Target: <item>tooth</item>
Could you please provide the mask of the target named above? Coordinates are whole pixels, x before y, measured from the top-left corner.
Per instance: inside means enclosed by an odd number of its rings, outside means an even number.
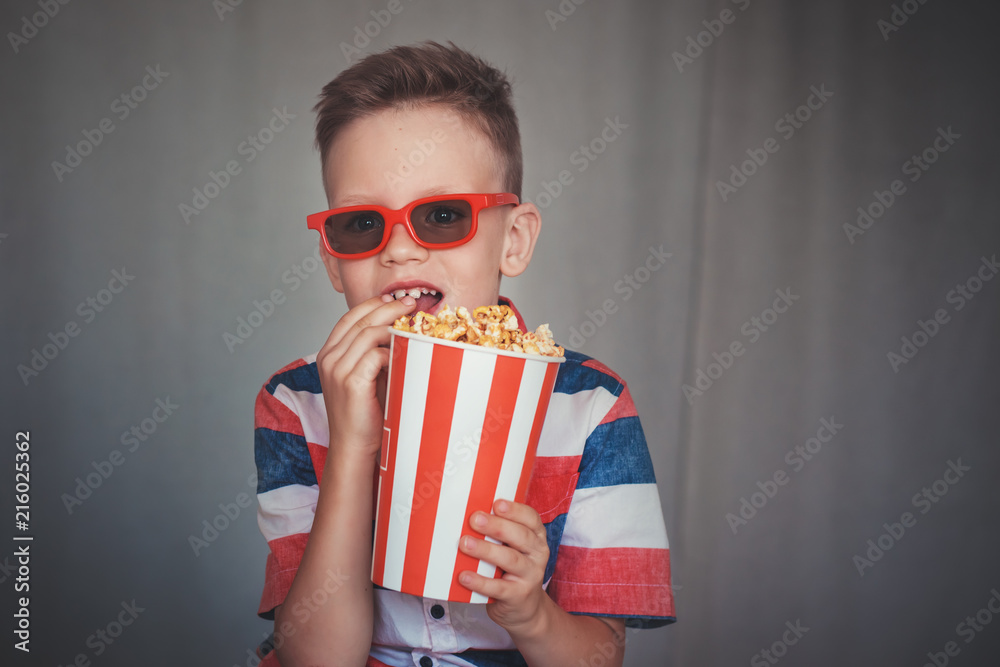
[[[428,293],[428,289],[424,287],[423,287],[421,288],[420,289],[422,294],[426,294]]]
[[[412,288],[408,293],[411,297],[415,299],[420,297],[421,293],[419,288]]]
[[[398,300],[403,298],[407,294],[406,290],[400,289],[396,290],[393,294],[394,298]]]
[[[428,292],[432,295],[436,295],[437,293],[437,291],[432,289]]]

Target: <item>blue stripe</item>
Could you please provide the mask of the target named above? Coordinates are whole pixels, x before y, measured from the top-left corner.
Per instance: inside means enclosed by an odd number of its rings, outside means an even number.
[[[470,649],[461,653],[453,654],[479,667],[528,667],[526,662],[518,650],[495,651]]]
[[[254,432],[254,451],[258,477],[257,494],[292,484],[299,484],[307,486],[317,484],[315,472],[304,436],[291,434],[262,427],[257,427]]]
[[[638,484],[655,483],[655,474],[643,431],[638,416],[620,418],[612,422],[598,425],[587,439],[581,460],[577,489],[610,486],[625,484]]]
[[[312,362],[284,372],[273,375],[265,386],[268,392],[273,395],[278,385],[283,384],[293,391],[302,391],[317,394],[323,393],[318,374],[316,363]]]
[[[592,358],[570,350],[565,350],[566,361],[560,365],[553,391],[557,393],[573,394],[578,392],[596,389],[598,387],[603,387],[615,396],[619,396],[624,386],[621,382],[609,375],[594,368],[581,365]]]
[[[543,581],[549,581],[554,571],[559,547],[568,514],[564,513],[557,516],[551,521],[545,524],[547,535],[547,542],[550,554],[543,577]]]
[[[676,622],[676,617],[672,616],[627,615],[606,613],[592,613],[571,611],[567,613],[575,615],[604,616],[603,617],[624,619],[626,627],[630,628],[645,629],[655,628],[674,623]]]

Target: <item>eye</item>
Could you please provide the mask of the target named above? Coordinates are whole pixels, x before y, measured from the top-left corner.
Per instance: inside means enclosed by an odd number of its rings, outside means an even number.
[[[377,230],[381,228],[383,221],[379,215],[368,212],[360,212],[344,220],[343,227],[344,232],[354,234],[363,234]]]
[[[437,225],[446,226],[460,222],[464,216],[462,212],[453,208],[445,206],[437,206],[427,212],[426,222]]]

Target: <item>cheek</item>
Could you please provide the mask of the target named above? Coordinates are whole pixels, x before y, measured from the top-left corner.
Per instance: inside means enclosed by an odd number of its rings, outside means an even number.
[[[374,283],[375,270],[368,258],[363,260],[340,261],[340,277],[345,296],[349,307],[353,307],[373,295],[375,290]]]

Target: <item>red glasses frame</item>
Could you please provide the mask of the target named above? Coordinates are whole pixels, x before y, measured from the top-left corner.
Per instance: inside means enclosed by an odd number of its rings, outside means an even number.
[[[307,227],[319,232],[326,250],[335,257],[347,259],[359,259],[376,255],[385,248],[395,225],[403,224],[414,241],[422,247],[429,249],[444,249],[458,246],[466,243],[474,237],[478,228],[478,214],[482,209],[511,204],[519,205],[519,197],[510,193],[495,193],[491,194],[473,193],[437,195],[418,199],[399,209],[390,209],[376,205],[360,205],[336,208],[312,214],[307,216]],[[410,214],[415,207],[437,201],[446,201],[460,199],[469,203],[471,207],[471,226],[466,236],[461,239],[445,243],[430,243],[420,239],[411,223]],[[370,250],[358,253],[344,253],[336,251],[332,248],[325,232],[326,221],[331,215],[351,212],[354,211],[371,211],[379,213],[385,222],[382,238],[378,246]]]

